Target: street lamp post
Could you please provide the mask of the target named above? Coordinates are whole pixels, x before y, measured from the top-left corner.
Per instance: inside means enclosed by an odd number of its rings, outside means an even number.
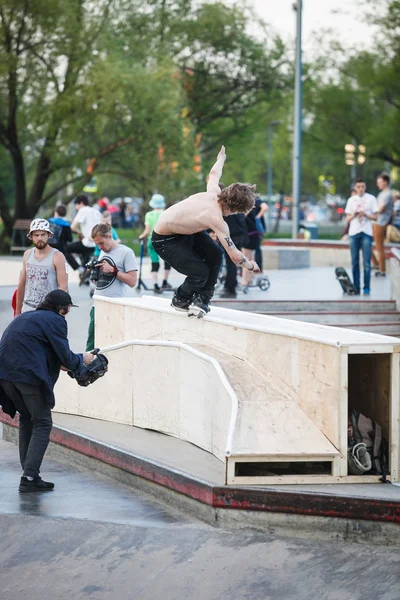
[[[295,83],[294,125],[293,146],[293,176],[292,199],[292,237],[294,240],[297,236],[299,223],[299,209],[301,190],[301,162],[302,140],[302,4],[302,0],[298,0],[294,8],[296,11],[296,60]]]
[[[278,125],[282,122],[278,120],[274,120],[268,123],[268,186],[267,191],[268,199],[271,200],[273,193],[273,127]]]

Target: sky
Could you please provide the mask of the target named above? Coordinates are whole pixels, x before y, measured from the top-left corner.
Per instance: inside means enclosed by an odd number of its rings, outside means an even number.
[[[373,28],[360,19],[363,13],[361,0],[303,0],[303,46],[305,54],[309,57],[311,53],[317,49],[317,33],[327,29],[332,29],[337,40],[347,46],[369,47],[372,43]],[[271,25],[276,32],[285,40],[295,40],[296,13],[292,8],[295,0],[248,0],[249,5],[253,7],[261,18]]]

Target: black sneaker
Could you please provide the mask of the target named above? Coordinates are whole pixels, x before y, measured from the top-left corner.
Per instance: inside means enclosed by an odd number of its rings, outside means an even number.
[[[55,488],[53,483],[43,481],[40,476],[35,477],[31,482],[26,477],[22,476],[20,481],[19,490],[20,493],[43,492],[47,491],[51,491]]]
[[[163,282],[161,288],[163,290],[171,290],[174,288],[167,282]]]
[[[177,310],[183,312],[187,312],[189,308],[191,301],[185,300],[178,298],[175,293],[171,301],[171,306]]]
[[[159,294],[163,293],[162,292],[162,288],[161,290],[157,283],[156,285],[155,283],[154,287],[153,292]]]
[[[203,318],[210,310],[208,303],[198,295],[191,302],[189,307],[188,316],[195,316],[198,318]]]
[[[220,295],[220,298],[230,299],[234,299],[238,297],[237,296],[236,292],[232,292],[228,290],[223,290]]]

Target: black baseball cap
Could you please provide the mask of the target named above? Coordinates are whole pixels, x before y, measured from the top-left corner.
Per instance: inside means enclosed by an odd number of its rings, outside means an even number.
[[[76,305],[74,305],[70,294],[62,290],[59,289],[51,291],[44,299],[56,306],[66,306],[79,307]]]

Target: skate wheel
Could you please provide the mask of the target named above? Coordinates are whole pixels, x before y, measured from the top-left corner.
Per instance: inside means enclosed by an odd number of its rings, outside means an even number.
[[[263,278],[259,280],[258,285],[259,286],[261,290],[265,291],[269,289],[270,287],[270,281],[268,277],[263,277]]]

